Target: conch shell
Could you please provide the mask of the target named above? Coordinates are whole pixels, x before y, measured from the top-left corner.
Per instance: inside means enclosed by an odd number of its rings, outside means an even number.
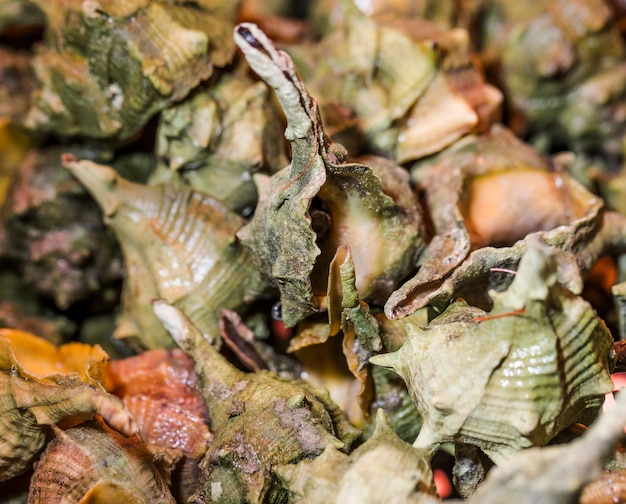
[[[87,502],[104,504],[118,502],[126,502],[152,504],[172,504],[176,502],[168,488],[167,481],[156,466],[152,455],[145,447],[137,436],[127,438],[109,428],[99,419],[64,430],[52,425],[55,438],[47,446],[38,463],[31,479],[28,500],[28,504],[82,503]]]
[[[199,463],[212,436],[208,428],[208,412],[203,398],[197,389],[197,379],[192,360],[180,349],[168,350],[159,349],[146,351],[139,355],[111,362],[106,370],[107,382],[110,391],[122,399],[140,429],[142,440],[152,452],[163,457],[163,463],[166,469],[172,470],[172,490],[181,501],[186,501],[199,485]]]
[[[378,409],[374,433],[368,440],[348,455],[330,446],[316,459],[305,459],[296,464],[279,466],[276,471],[289,496],[289,502],[305,502],[309,504],[339,503],[362,504],[404,503],[423,504],[431,501],[426,497],[431,496],[434,503],[437,494],[427,454],[400,440],[391,427],[382,409]]]
[[[235,309],[242,308],[258,296],[268,285],[254,267],[248,251],[237,242],[235,234],[244,223],[243,218],[231,211],[218,200],[184,187],[177,188],[164,185],[148,186],[127,181],[111,168],[87,160],[79,161],[70,156],[64,156],[64,164],[87,188],[103,209],[105,221],[115,232],[121,245],[128,274],[123,293],[123,317],[114,335],[141,348],[173,347],[174,343],[154,315],[150,302],[159,297],[176,304],[207,334],[219,334],[218,323],[222,308]]]
[[[498,464],[522,448],[544,445],[565,428],[576,422],[588,423],[596,417],[605,395],[613,390],[610,374],[613,357],[613,339],[604,323],[585,300],[574,295],[556,281],[555,251],[533,241],[522,259],[513,283],[504,293],[491,292],[494,306],[488,313],[458,301],[424,328],[408,325],[408,339],[398,352],[372,357],[371,362],[393,369],[405,380],[424,423],[414,445],[426,449],[447,440],[477,446]]]
[[[210,427],[214,437],[200,466],[203,476],[200,488],[189,502],[199,503],[212,502],[263,502],[270,494],[274,481],[273,470],[275,466],[294,463],[305,458],[313,458],[320,455],[328,445],[346,450],[360,434],[347,420],[344,414],[329,398],[325,391],[317,390],[305,383],[283,379],[272,372],[263,370],[256,373],[245,373],[234,367],[210,345],[206,337],[176,308],[162,301],[155,301],[154,306],[156,314],[176,341],[194,360],[201,390],[209,409]]]
[[[361,297],[382,304],[398,282],[413,270],[423,247],[423,223],[417,199],[410,186],[406,171],[387,159],[370,157],[362,164],[344,162],[347,154],[343,146],[332,142],[324,132],[316,102],[308,93],[289,56],[277,48],[255,24],[241,23],[235,29],[235,40],[253,70],[275,90],[287,117],[286,137],[292,144],[292,164],[271,177],[256,177],[260,200],[251,220],[237,235],[251,251],[261,271],[275,282],[280,290],[284,324],[290,327],[309,315],[321,311],[319,298],[326,294],[329,265],[338,247],[344,245],[350,248],[357,272],[356,285]],[[365,242],[372,245],[366,249],[361,246]]]
[[[120,400],[104,391],[101,385],[103,365],[109,358],[100,348],[76,343],[65,345],[59,348],[33,335],[21,331],[2,329],[0,333],[0,423],[3,427],[0,433],[0,481],[7,480],[28,470],[45,443],[46,432],[42,426],[57,423],[63,420],[83,420],[92,418],[95,413],[101,415],[107,423],[127,436],[137,431],[137,427]]]

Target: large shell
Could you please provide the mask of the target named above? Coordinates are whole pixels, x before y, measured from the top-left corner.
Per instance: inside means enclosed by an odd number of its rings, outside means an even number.
[[[163,460],[167,468],[175,470],[172,476],[173,493],[184,502],[197,489],[199,482],[199,473],[198,464],[205,452],[212,435],[208,428],[208,413],[204,400],[198,390],[193,362],[183,351],[177,349],[172,351],[162,350],[149,350],[137,356],[111,362],[106,370],[110,391],[122,399],[138,426],[143,441],[153,453],[164,455]]]
[[[205,336],[176,308],[158,300],[154,306],[157,315],[177,342],[194,360],[202,393],[205,398],[209,412],[213,439],[201,464],[203,478],[200,490],[189,500],[198,504],[208,502],[263,502],[272,490],[273,470],[276,465],[293,463],[305,458],[312,458],[321,454],[328,445],[339,449],[348,447],[360,433],[347,420],[345,416],[325,393],[301,382],[286,380],[271,372],[244,373],[234,367],[210,345]]]
[[[222,76],[218,82],[211,86],[199,88],[185,100],[164,110],[160,117],[156,149],[158,164],[149,182],[183,183],[194,189],[220,199],[232,210],[251,212],[256,203],[257,193],[251,174],[266,168],[273,172],[287,165],[286,143],[282,135],[282,123],[268,87],[265,83],[253,80],[241,67],[232,73]]]
[[[102,207],[106,223],[113,228],[121,245],[128,274],[124,287],[123,300],[124,315],[115,333],[116,338],[131,338],[130,343],[147,348],[172,347],[174,344],[154,315],[150,302],[157,297],[177,303],[206,334],[213,335],[218,334],[218,321],[222,308],[235,309],[242,308],[262,291],[266,286],[253,266],[249,252],[237,242],[235,234],[245,221],[215,199],[187,188],[162,185],[148,186],[127,181],[109,167],[67,157],[64,164],[87,188]]]
[[[383,303],[398,281],[413,270],[423,246],[422,231],[423,224],[419,207],[404,170],[387,159],[373,157],[364,161],[369,164],[345,163],[346,153],[343,147],[329,140],[323,129],[315,100],[310,96],[296,72],[293,62],[287,54],[276,49],[273,44],[257,26],[249,23],[241,23],[235,30],[235,39],[251,67],[275,90],[287,117],[286,137],[292,145],[292,164],[271,177],[256,177],[260,198],[253,218],[238,234],[245,246],[251,249],[260,269],[277,283],[281,293],[283,320],[290,327],[308,315],[321,311],[317,297],[326,295],[328,267],[338,247],[345,245],[350,247],[357,272],[356,284],[361,297]],[[379,246],[362,247],[364,241]]]
[[[169,491],[166,480],[154,463],[153,456],[136,436],[127,438],[107,427],[103,422],[97,420],[65,430],[53,426],[55,437],[47,446],[37,465],[30,484],[28,503],[33,504],[113,503],[159,504],[164,503],[172,504],[176,502]]]
[[[102,367],[108,357],[101,349],[76,343],[57,348],[53,345],[33,335],[19,331],[5,329],[0,331],[0,437],[0,481],[7,480],[27,471],[45,442],[46,434],[42,426],[59,422],[66,419],[77,420],[89,419],[95,414],[99,414],[111,425],[127,435],[137,432],[135,424],[119,399],[104,392],[99,383],[102,373]]]
[[[415,446],[428,447],[448,440],[478,446],[498,464],[520,448],[546,444],[571,423],[592,421],[602,404],[605,394],[613,389],[609,374],[612,363],[612,338],[604,323],[587,303],[557,283],[554,253],[546,247],[534,242],[523,257],[513,284],[503,293],[492,292],[494,307],[489,314],[458,301],[423,329],[412,325],[408,326],[408,339],[399,352],[373,357],[372,362],[392,368],[406,381],[414,401],[424,420],[424,424],[415,442]]]
[[[235,48],[230,36],[238,3],[205,0],[191,4],[153,0],[138,0],[123,2],[74,0],[68,1],[33,1],[45,13],[46,21],[45,43],[38,46],[30,65],[36,77],[34,89],[30,94],[30,107],[26,115],[16,115],[13,119],[30,128],[66,136],[77,135],[100,138],[127,139],[137,132],[157,112],[168,105],[185,97],[188,92],[213,73],[214,66],[224,67],[234,55]],[[16,94],[29,91],[17,89]]]
[[[466,297],[470,304],[487,307],[486,293],[490,287],[502,291],[510,282],[512,275],[497,273],[497,269],[516,269],[530,239],[538,239],[561,250],[570,257],[559,265],[559,280],[577,294],[582,290],[581,276],[603,255],[626,249],[626,218],[618,213],[605,210],[602,199],[591,193],[558,165],[557,161],[549,162],[530,146],[519,140],[506,127],[494,126],[487,134],[463,139],[433,158],[416,165],[411,172],[423,189],[435,229],[435,235],[428,245],[421,259],[422,265],[416,275],[391,294],[385,305],[385,312],[389,318],[399,318],[429,304],[441,310],[455,297]]]
[[[382,14],[366,16],[349,2],[344,2],[343,7],[352,6],[347,12],[344,25],[331,33],[321,41],[310,79],[312,90],[321,97],[322,114],[339,103],[356,116],[358,133],[366,139],[368,150],[385,151],[401,164],[438,152],[468,133],[482,130],[498,115],[502,94],[494,87],[485,83],[482,71],[469,55],[469,35],[464,29],[442,30],[422,18]]]

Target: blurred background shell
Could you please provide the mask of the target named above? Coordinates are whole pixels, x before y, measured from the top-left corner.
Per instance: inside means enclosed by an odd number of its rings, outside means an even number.
[[[169,491],[167,480],[161,473],[154,460],[153,456],[145,447],[137,436],[127,438],[109,428],[99,419],[64,430],[53,425],[55,438],[48,444],[37,465],[31,480],[28,500],[28,504],[89,502],[102,504],[115,502],[142,503],[167,503],[172,504],[176,502]]]

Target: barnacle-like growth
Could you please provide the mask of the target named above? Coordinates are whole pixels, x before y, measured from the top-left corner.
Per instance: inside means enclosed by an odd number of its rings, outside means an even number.
[[[292,326],[305,317],[321,310],[318,298],[326,295],[328,267],[338,247],[344,245],[350,247],[357,272],[356,285],[361,297],[382,303],[400,280],[412,271],[423,246],[421,213],[404,170],[386,159],[370,157],[366,164],[344,163],[347,153],[343,147],[331,141],[323,130],[316,101],[310,96],[296,72],[293,62],[285,52],[278,50],[256,25],[244,23],[235,28],[235,39],[253,70],[275,90],[287,117],[286,137],[292,144],[292,164],[271,177],[256,177],[260,198],[254,217],[238,234],[245,246],[251,249],[261,271],[276,282],[281,294],[283,320],[287,326]]]
[[[0,331],[0,440],[0,481],[7,480],[27,471],[44,445],[46,438],[46,432],[43,427],[66,420],[87,420],[98,414],[114,428],[127,435],[137,432],[137,427],[120,400],[104,391],[101,384],[103,369],[108,357],[102,349],[77,343],[69,344],[59,348],[33,335],[20,331],[4,329]]]
[[[162,301],[155,301],[154,306],[156,314],[182,349],[190,355],[195,363],[201,391],[206,401],[209,413],[211,430],[214,436],[200,465],[203,476],[200,488],[190,501],[200,504],[206,502],[264,502],[272,488],[274,468],[278,465],[295,463],[304,458],[315,458],[329,446],[346,450],[360,434],[347,420],[344,414],[329,398],[326,392],[315,389],[306,383],[284,379],[269,371],[246,373],[237,369],[212,347],[206,337],[176,308]]]
[[[172,504],[176,502],[168,488],[168,482],[154,462],[153,456],[142,443],[138,436],[125,437],[108,427],[99,419],[64,430],[55,426],[52,427],[55,437],[47,446],[38,463],[31,479],[28,500],[29,504],[45,503],[56,504],[100,503],[129,502],[140,504]]]
[[[218,200],[187,188],[164,185],[148,186],[127,181],[111,168],[85,160],[80,161],[66,155],[63,163],[87,188],[102,208],[106,222],[115,232],[121,245],[128,274],[123,291],[124,315],[114,335],[119,338],[131,338],[130,343],[145,348],[171,347],[175,345],[154,315],[150,301],[158,297],[179,305],[203,332],[212,335],[218,333],[218,321],[222,308],[235,309],[242,308],[260,294],[267,285],[253,266],[249,252],[236,241],[235,233],[244,223],[243,218],[231,211]]]
[[[415,442],[416,446],[426,448],[442,442],[451,441],[478,446],[498,464],[520,448],[544,445],[565,428],[576,422],[588,423],[596,417],[605,395],[613,389],[609,374],[613,360],[612,338],[604,323],[585,300],[575,295],[558,283],[554,250],[532,241],[520,264],[512,285],[503,293],[491,292],[494,308],[488,313],[458,301],[424,328],[408,325],[408,340],[398,352],[371,357],[371,362],[391,368],[405,379],[415,403],[423,418],[424,424]]]

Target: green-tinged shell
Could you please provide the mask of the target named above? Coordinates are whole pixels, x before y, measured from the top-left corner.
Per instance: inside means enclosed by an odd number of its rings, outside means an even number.
[[[531,448],[516,454],[500,466],[492,469],[483,484],[467,502],[471,504],[500,504],[504,502],[511,504],[561,504],[578,503],[584,486],[600,477],[605,463],[614,452],[615,445],[624,435],[624,426],[626,422],[626,393],[620,392],[617,398],[616,405],[607,412],[603,413],[585,434],[576,440],[566,444],[541,448]],[[605,502],[618,502],[613,500]]]
[[[164,182],[185,184],[194,189],[220,199],[230,208],[237,211],[252,211],[258,195],[251,175],[263,169],[273,172],[287,165],[286,144],[282,135],[282,123],[275,105],[270,100],[271,96],[268,86],[261,82],[255,81],[247,74],[237,71],[223,76],[212,86],[198,89],[185,100],[164,110],[160,117],[156,149],[158,161],[157,169],[151,178],[151,183]]]
[[[169,490],[167,480],[156,465],[153,456],[142,443],[138,436],[127,438],[109,428],[101,421],[97,420],[64,430],[53,426],[55,437],[49,444],[39,460],[31,480],[28,500],[28,504],[75,504],[87,502],[97,504],[118,503],[155,504],[172,504],[176,502]]]
[[[339,104],[349,110],[356,118],[358,132],[365,140],[367,150],[385,151],[401,164],[437,152],[468,133],[482,130],[497,116],[502,96],[497,89],[485,83],[481,70],[470,56],[468,32],[460,28],[444,31],[420,17],[385,15],[366,16],[352,5],[344,24],[321,41],[312,60],[316,62],[310,70],[311,87],[320,98],[320,105],[323,117]],[[328,126],[337,127],[341,133],[341,124]]]
[[[218,322],[222,309],[241,309],[259,295],[266,286],[254,268],[248,251],[237,242],[235,233],[243,224],[244,220],[215,199],[187,188],[162,185],[149,186],[126,181],[111,168],[88,161],[78,161],[67,158],[64,164],[87,188],[102,208],[106,222],[115,232],[122,248],[127,272],[123,295],[123,315],[115,334],[119,338],[131,338],[131,342],[145,348],[173,347],[174,343],[154,315],[150,302],[157,297],[179,305],[205,334],[218,335]]]
[[[393,430],[382,409],[377,411],[375,432],[368,440],[353,451],[349,456],[330,446],[318,457],[312,460],[306,459],[297,463],[278,467],[276,471],[285,491],[289,496],[289,502],[324,503],[361,503],[365,504],[402,503],[424,503],[435,501],[436,492],[428,456],[422,451],[401,440]]]
[[[614,389],[609,374],[613,363],[612,338],[604,323],[585,300],[558,284],[555,252],[538,243],[532,242],[520,263],[518,272],[509,288],[503,293],[491,292],[494,307],[489,313],[458,301],[423,329],[409,324],[407,341],[398,352],[372,357],[371,362],[391,368],[404,378],[424,422],[414,446],[426,448],[448,441],[476,445],[498,464],[522,448],[545,445],[563,429],[576,422],[589,423],[598,412],[606,394]]]
[[[495,125],[487,134],[463,139],[437,156],[414,167],[411,175],[424,190],[427,204],[431,212],[435,235],[422,255],[420,268],[416,275],[391,294],[385,306],[385,312],[389,318],[400,318],[428,304],[442,310],[453,298],[463,297],[476,306],[488,307],[487,290],[491,288],[501,291],[510,283],[512,276],[504,270],[515,270],[531,239],[538,239],[564,252],[559,258],[559,281],[578,294],[582,288],[581,276],[604,254],[623,251],[626,244],[623,231],[626,225],[626,219],[619,214],[604,210],[602,199],[591,193],[560,167],[548,161],[529,145],[516,138],[509,129]]]
[[[45,0],[33,2],[45,13],[46,22],[45,43],[38,46],[30,65],[36,76],[36,86],[30,95],[30,107],[26,115],[13,118],[30,129],[68,136],[74,135],[123,140],[132,136],[156,113],[170,104],[183,98],[195,87],[213,73],[214,66],[223,67],[231,61],[236,49],[230,36],[239,2],[220,2],[209,0],[187,3],[152,0],[115,1],[105,0],[89,2],[74,0],[67,2]]]
[[[5,481],[28,471],[45,443],[47,430],[43,427],[65,420],[83,420],[92,418],[96,414],[101,415],[110,425],[126,435],[136,432],[137,427],[120,400],[104,391],[97,378],[102,363],[87,360],[80,376],[78,372],[62,374],[56,355],[52,355],[46,366],[59,372],[41,374],[24,365],[16,356],[18,345],[22,355],[29,356],[48,352],[50,348],[56,350],[53,345],[44,341],[40,343],[35,336],[17,331],[3,330],[0,341],[0,481]],[[99,358],[105,353],[100,350]]]
[[[532,137],[547,150],[566,149],[598,159],[600,165],[612,170],[620,166],[626,124],[622,114],[626,101],[626,48],[613,6],[602,0],[555,1],[529,2],[539,6],[541,11],[530,17],[526,13],[507,19],[508,29],[504,29],[500,40],[506,41],[500,53],[500,78],[519,133]]]
[[[19,271],[25,284],[39,294],[53,299],[56,305],[64,310],[77,303],[95,299],[99,310],[111,309],[119,295],[119,287],[123,272],[121,252],[113,234],[103,225],[100,209],[87,192],[61,165],[60,157],[63,152],[70,152],[77,156],[104,158],[106,153],[88,149],[51,147],[40,150],[31,150],[19,165],[8,191],[6,199],[0,207],[0,261],[5,261]]]
[[[284,52],[278,50],[256,25],[244,22],[235,28],[235,39],[252,69],[276,91],[287,118],[286,138],[292,143],[292,164],[272,177],[256,177],[260,199],[252,220],[237,234],[252,252],[260,269],[277,283],[281,296],[283,320],[287,326],[292,326],[305,317],[320,310],[317,297],[326,295],[328,267],[338,247],[344,245],[350,246],[357,273],[356,285],[361,297],[382,303],[400,280],[412,271],[423,246],[421,235],[422,221],[418,205],[404,170],[385,159],[367,159],[368,164],[344,163],[346,150],[329,140],[323,130],[315,100],[309,95],[297,74],[292,59]],[[370,244],[367,249],[362,247],[363,242]]]
[[[200,489],[189,502],[262,502],[272,490],[274,468],[279,465],[295,463],[305,458],[316,458],[328,447],[347,449],[360,433],[347,420],[345,416],[323,391],[315,389],[303,382],[286,380],[271,372],[245,373],[235,368],[209,344],[208,339],[173,306],[158,300],[154,305],[155,312],[176,341],[195,361],[201,391],[206,401],[209,412],[211,429],[214,437],[200,466],[204,476]]]

